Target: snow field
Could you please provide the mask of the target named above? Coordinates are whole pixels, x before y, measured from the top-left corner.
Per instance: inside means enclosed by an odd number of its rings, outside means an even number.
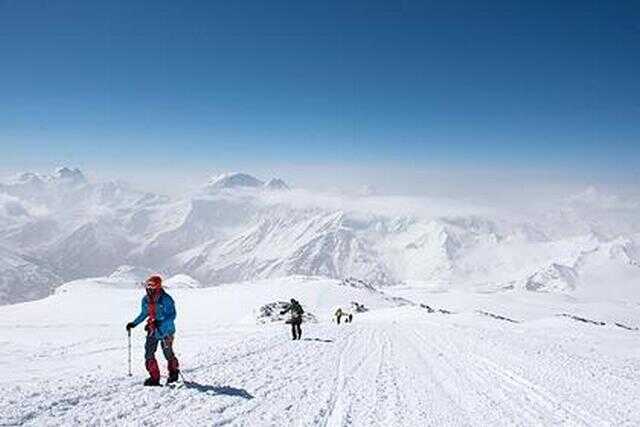
[[[549,299],[519,305],[513,296],[507,315],[519,317],[523,323],[513,323],[481,315],[469,308],[493,310],[507,304],[504,294],[469,296],[456,314],[431,314],[416,306],[395,307],[376,293],[337,285],[335,281],[308,278],[292,278],[280,281],[238,284],[206,289],[181,289],[172,291],[179,311],[176,347],[186,382],[177,388],[145,388],[140,385],[146,375],[143,365],[143,332],[140,327],[133,332],[133,378],[126,375],[127,346],[124,324],[137,313],[141,291],[91,287],[91,282],[65,287],[65,291],[43,300],[0,308],[0,326],[4,333],[0,350],[0,412],[3,425],[309,425],[333,426],[516,425],[639,425],[640,413],[640,347],[637,331],[627,331],[612,325],[596,326],[552,315],[556,307],[568,312],[580,307],[591,315],[606,307],[609,316],[628,315],[628,321],[640,322],[640,315],[631,316],[628,307],[613,305],[585,305],[556,299],[552,308],[545,312]],[[290,341],[288,324],[257,325],[251,319],[256,305],[292,296],[300,300],[307,310],[321,314],[321,322],[303,324],[303,341]],[[356,297],[373,310],[356,316],[353,324],[337,326],[329,321],[331,307]],[[459,296],[440,294],[434,303],[421,291],[402,290],[403,296],[450,309]],[[161,369],[166,376],[165,364],[159,351]]]

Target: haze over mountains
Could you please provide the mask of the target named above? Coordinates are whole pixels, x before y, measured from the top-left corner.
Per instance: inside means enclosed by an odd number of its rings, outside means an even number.
[[[365,193],[361,195],[316,194],[300,189],[292,189],[279,177],[264,181],[245,173],[225,174],[211,179],[197,191],[177,199],[140,191],[122,182],[90,182],[79,169],[62,168],[50,175],[24,173],[0,184],[0,303],[6,304],[45,297],[63,282],[88,277],[108,276],[115,272],[157,271],[169,276],[181,274],[179,282],[209,286],[246,280],[302,275],[336,278],[356,277],[379,287],[397,285],[423,286],[435,291],[457,288],[486,292],[520,290],[589,295],[620,298],[640,296],[637,286],[640,275],[640,202],[623,199],[590,188],[546,210],[517,215],[507,211],[499,212],[450,200],[386,197]]]

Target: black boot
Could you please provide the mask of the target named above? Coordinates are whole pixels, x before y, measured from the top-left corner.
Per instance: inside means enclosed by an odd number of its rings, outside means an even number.
[[[179,370],[177,370],[169,372],[169,375],[166,384],[169,384],[177,382],[179,378]]]
[[[155,379],[154,379],[150,377],[145,380],[143,384],[145,386],[160,386],[160,384],[159,380]]]

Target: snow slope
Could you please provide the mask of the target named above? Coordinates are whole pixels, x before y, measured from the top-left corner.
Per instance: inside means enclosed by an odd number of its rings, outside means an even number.
[[[61,287],[55,295],[38,301],[0,307],[0,326],[4,333],[0,350],[0,410],[3,425],[276,425],[280,426],[321,425],[387,426],[460,425],[637,425],[640,421],[640,356],[638,333],[608,322],[616,320],[639,327],[638,306],[576,300],[560,295],[525,292],[474,294],[470,292],[429,294],[422,288],[396,289],[406,298],[438,308],[450,308],[455,314],[433,313],[417,305],[402,305],[359,282],[342,283],[318,278],[292,277],[278,280],[236,284],[204,289],[178,289],[171,292],[178,306],[176,349],[187,382],[175,389],[141,387],[143,376],[143,331],[139,328],[133,332],[133,377],[127,377],[127,351],[124,324],[137,313],[141,291],[78,282]],[[257,325],[252,315],[257,305],[293,296],[300,300],[308,311],[318,314],[321,322],[303,324],[303,341],[290,341],[286,324]],[[344,305],[354,298],[372,309],[356,316],[353,324],[337,326],[327,320],[335,304]],[[578,314],[593,319],[606,315],[604,327],[556,315],[560,313]]]

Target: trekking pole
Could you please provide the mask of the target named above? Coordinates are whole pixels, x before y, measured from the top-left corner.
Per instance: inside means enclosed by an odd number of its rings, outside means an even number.
[[[131,364],[131,331],[129,328],[127,332],[128,334],[128,376],[132,377]]]

